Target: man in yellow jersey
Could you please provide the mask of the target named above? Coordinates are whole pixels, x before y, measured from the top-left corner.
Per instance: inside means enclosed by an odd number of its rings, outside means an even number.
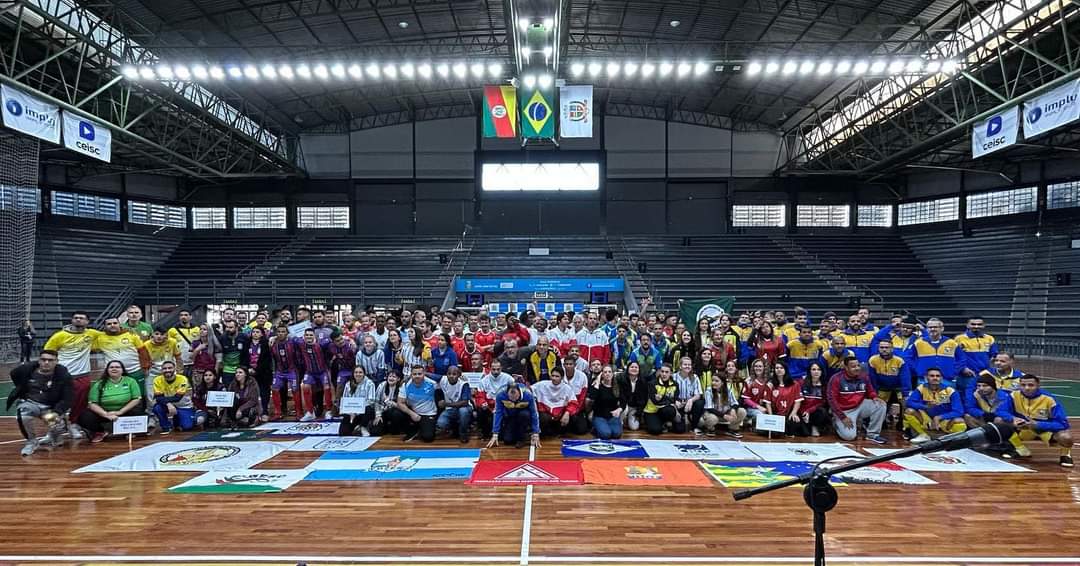
[[[153,391],[154,403],[152,411],[160,426],[161,434],[166,435],[170,433],[175,423],[183,431],[191,430],[195,422],[195,412],[190,390],[190,385],[187,377],[176,373],[176,365],[170,361],[165,361],[161,366],[161,374],[153,379]]]
[[[986,376],[994,379],[996,388],[1004,390],[1011,391],[1019,389],[1019,380],[1024,373],[1014,368],[1014,355],[1008,352],[1000,352],[992,358],[993,368],[980,371],[979,378]]]
[[[120,362],[127,371],[129,376],[139,383],[145,396],[149,391],[145,382],[146,371],[150,366],[150,358],[142,341],[137,335],[123,329],[117,317],[112,317],[105,320],[105,331],[97,336],[94,343],[94,350],[101,352],[104,364],[115,360]]]
[[[835,372],[844,369],[844,359],[850,356],[854,356],[853,352],[846,347],[846,340],[843,335],[837,334],[828,339],[829,347],[822,352],[822,360],[826,366],[827,372],[830,375]]]
[[[192,318],[191,311],[182,308],[179,312],[179,323],[168,331],[168,337],[176,342],[180,352],[180,365],[183,375],[191,376],[194,355],[191,350],[191,344],[199,337],[200,331],[199,327],[191,323]]]
[[[963,403],[959,392],[949,385],[943,385],[943,373],[939,368],[933,367],[927,370],[924,383],[920,383],[912,392],[907,401],[904,417],[905,428],[914,434],[910,441],[914,444],[920,444],[931,440],[929,431],[939,431],[945,433],[964,432],[967,428],[964,419]]]
[[[42,349],[56,351],[58,355],[58,364],[64,367],[72,377],[73,397],[70,418],[72,423],[76,422],[80,414],[86,409],[89,390],[92,382],[91,373],[93,369],[91,362],[91,355],[96,337],[102,333],[98,330],[86,328],[89,324],[89,315],[84,311],[75,311],[71,317],[71,323],[52,335]],[[73,436],[82,434],[75,425],[72,429]]]
[[[902,430],[903,400],[910,396],[913,381],[910,366],[901,356],[894,355],[894,349],[891,341],[882,341],[878,344],[878,353],[870,357],[867,363],[869,375],[879,397],[886,401],[889,407],[887,422]]]
[[[136,305],[130,305],[126,311],[127,319],[121,326],[122,329],[137,335],[141,341],[145,341],[149,340],[153,331],[153,327],[148,323],[142,320],[143,314],[142,309]]]
[[[156,327],[153,332],[149,341],[143,342],[150,359],[150,367],[147,377],[152,385],[156,377],[162,374],[162,366],[164,362],[171,362],[175,368],[179,366],[180,350],[176,341],[168,337],[166,328],[161,327]]]
[[[1072,440],[1069,422],[1062,406],[1055,397],[1040,388],[1040,377],[1030,374],[1024,374],[1019,381],[1019,389],[1010,392],[998,415],[1007,422],[1011,422],[1017,429],[1010,441],[1020,456],[1028,456],[1031,452],[1021,442],[1027,440],[1039,439],[1048,444],[1058,444],[1060,452],[1059,462],[1062,467],[1074,467],[1071,455]]]

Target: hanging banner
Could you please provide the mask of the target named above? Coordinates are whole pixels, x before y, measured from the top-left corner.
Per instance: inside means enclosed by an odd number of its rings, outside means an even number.
[[[521,98],[522,134],[524,138],[553,138],[555,131],[554,124],[555,120],[552,108],[554,100],[554,91],[550,89],[542,89],[538,87],[531,90],[525,90]]]
[[[483,137],[517,138],[517,108],[516,89],[512,86],[484,86]]]
[[[1078,101],[1078,92],[1080,92],[1080,79],[1065,84],[1024,103],[1024,133],[1025,139],[1030,139],[1080,118],[1080,101]]]
[[[104,126],[66,111],[62,113],[64,145],[69,149],[106,162],[111,162],[111,130]]]
[[[6,85],[0,85],[0,96],[3,106],[3,122],[6,127],[55,144],[60,144],[60,112],[57,106],[40,100],[22,91]]]
[[[589,85],[562,86],[559,91],[560,111],[560,138],[592,138],[592,130],[593,87]]]
[[[975,158],[992,153],[1010,146],[1016,143],[1019,127],[1018,107],[1011,107],[984,120],[976,123],[973,127],[972,136],[972,153]]]

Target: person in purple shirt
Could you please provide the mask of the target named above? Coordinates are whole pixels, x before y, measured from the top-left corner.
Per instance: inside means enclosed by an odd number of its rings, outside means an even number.
[[[304,340],[297,338],[290,338],[288,327],[284,325],[280,325],[275,328],[276,333],[270,347],[273,363],[273,380],[271,386],[270,401],[270,408],[271,418],[276,420],[287,414],[287,398],[282,393],[287,384],[296,405],[296,414],[298,418],[303,415],[303,411],[299,389],[298,377],[302,370],[299,349]]]
[[[300,357],[304,369],[301,390],[304,405],[307,411],[300,420],[305,421],[315,420],[317,411],[314,401],[314,385],[320,385],[323,394],[322,407],[325,413],[323,418],[331,418],[330,409],[333,405],[333,388],[331,383],[327,352],[330,341],[319,341],[314,330],[309,328],[304,333],[303,342],[300,346]]]
[[[356,355],[357,349],[355,343],[349,338],[343,334],[335,332],[331,336],[331,341],[325,348],[328,357],[329,367],[332,374],[336,375],[335,390],[350,379],[356,364]]]

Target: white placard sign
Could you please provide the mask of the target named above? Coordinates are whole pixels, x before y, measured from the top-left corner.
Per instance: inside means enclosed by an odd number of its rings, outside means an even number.
[[[786,417],[779,415],[759,414],[755,420],[755,428],[758,430],[768,431],[780,433],[784,433],[786,429]]]
[[[118,417],[113,424],[113,435],[139,434],[146,433],[148,429],[148,416]]]
[[[207,398],[206,405],[209,407],[232,407],[235,399],[235,392],[227,391],[209,391],[207,394]]]
[[[471,390],[475,390],[480,387],[481,381],[484,373],[478,372],[464,372],[462,375],[468,384]]]
[[[342,397],[340,401],[340,412],[343,414],[356,415],[363,414],[367,405],[367,399],[360,397]]]

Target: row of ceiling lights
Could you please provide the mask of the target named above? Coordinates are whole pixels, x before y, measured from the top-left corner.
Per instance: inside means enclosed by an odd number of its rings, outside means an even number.
[[[235,79],[260,80],[341,80],[384,79],[394,80],[429,79],[433,77],[466,79],[471,76],[477,79],[487,78],[498,79],[503,77],[503,64],[499,62],[475,62],[468,65],[464,62],[448,63],[419,63],[383,64],[372,62],[362,66],[357,63],[280,64],[206,65],[202,64],[184,65],[155,64],[151,65],[127,65],[122,68],[122,74],[130,80],[199,81]]]
[[[940,72],[948,74],[955,73],[958,69],[957,61],[941,59],[897,58],[874,58],[853,60],[843,59],[835,61],[831,60],[801,60],[791,59],[787,60],[751,61],[746,64],[745,71],[750,76],[785,76],[800,75],[804,76],[817,75],[826,76],[849,75],[868,75],[935,74]]]

